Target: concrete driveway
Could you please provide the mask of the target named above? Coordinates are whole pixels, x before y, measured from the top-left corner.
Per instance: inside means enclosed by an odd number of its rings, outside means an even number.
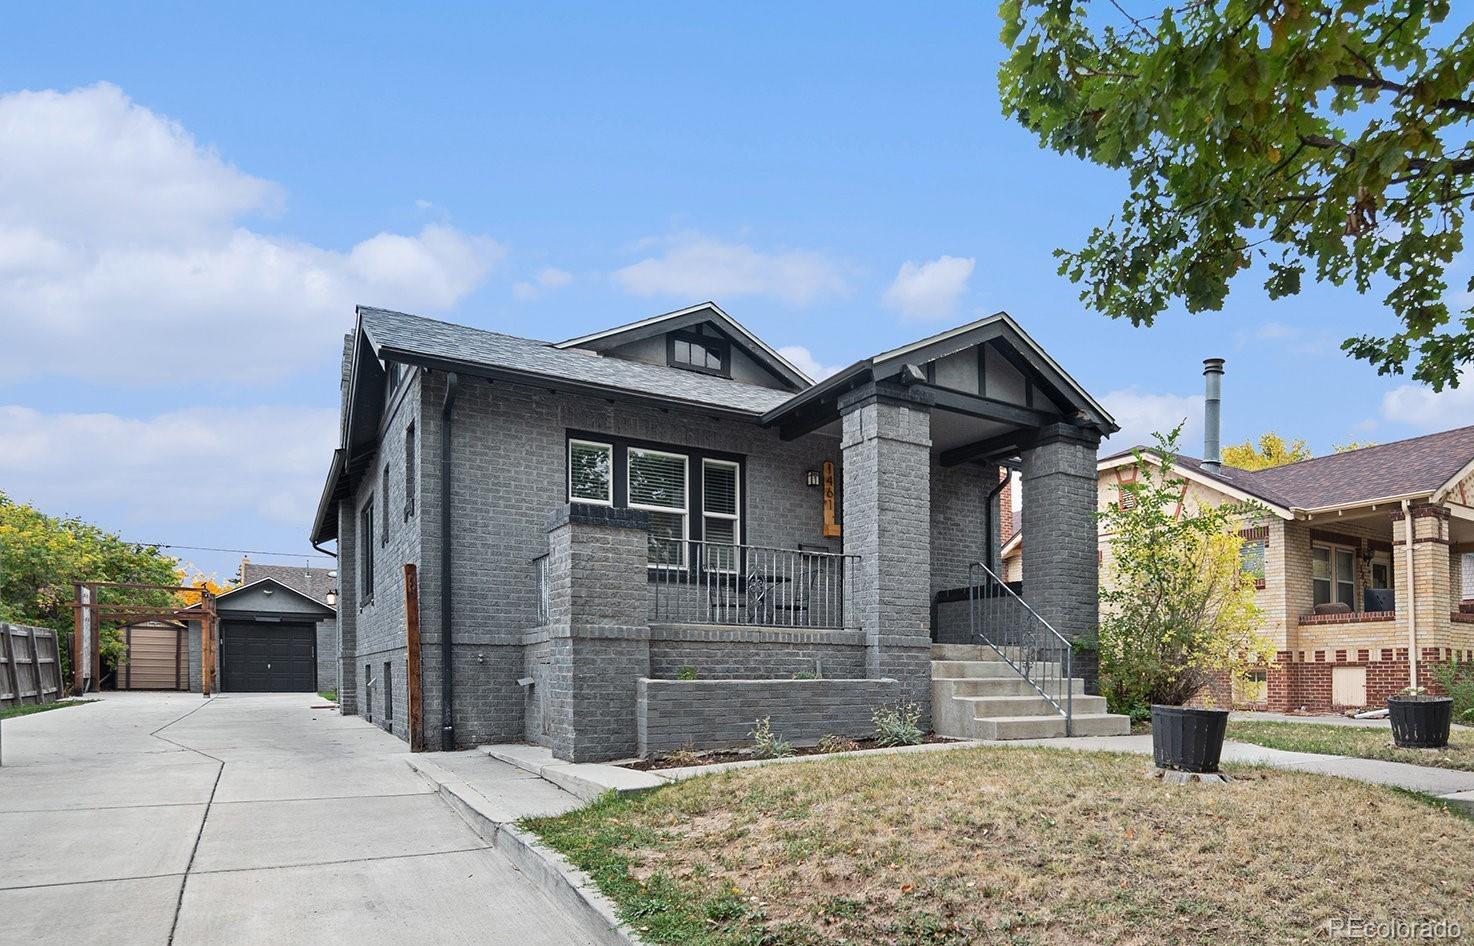
[[[405,744],[355,717],[341,717],[313,695],[229,695],[206,701],[196,694],[111,694],[100,702],[6,721],[0,775],[0,911],[5,941],[26,943],[233,944],[340,942],[409,943],[483,942],[533,946],[595,942],[499,854],[487,847],[405,762]]]

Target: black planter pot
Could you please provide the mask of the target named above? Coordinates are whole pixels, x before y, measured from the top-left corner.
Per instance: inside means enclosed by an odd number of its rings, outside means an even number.
[[[1392,696],[1387,702],[1394,741],[1398,747],[1415,748],[1442,748],[1448,744],[1452,711],[1452,699],[1448,697],[1432,696],[1404,697]]]
[[[1152,728],[1154,760],[1158,767],[1197,773],[1213,773],[1218,771],[1228,716],[1228,710],[1201,709],[1153,704],[1152,709]]]

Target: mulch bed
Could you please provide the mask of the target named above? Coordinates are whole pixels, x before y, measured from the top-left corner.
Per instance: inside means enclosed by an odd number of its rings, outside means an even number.
[[[749,761],[757,758],[751,748],[731,750],[715,750],[696,753],[684,753],[624,763],[622,767],[643,771],[702,766],[741,761]],[[818,746],[796,747],[791,756],[809,756],[878,749],[883,748],[874,738],[854,740],[845,748],[825,750]],[[937,744],[958,742],[955,738],[929,734],[922,739],[922,744]]]

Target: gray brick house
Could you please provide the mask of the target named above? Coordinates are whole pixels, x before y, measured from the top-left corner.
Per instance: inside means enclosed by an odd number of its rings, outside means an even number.
[[[997,564],[998,488],[1007,468],[1021,469],[1031,545],[1030,605],[1064,638],[1091,638],[1096,626],[1095,469],[1098,440],[1117,428],[1109,415],[1004,312],[862,360],[817,384],[711,302],[553,344],[362,306],[344,348],[342,432],[312,530],[313,543],[338,542],[341,707],[429,749],[527,740],[579,761],[729,742],[767,714],[797,740],[866,732],[876,704],[908,699],[932,714],[934,644],[974,645],[978,563]],[[418,569],[420,705],[409,705],[405,564]],[[1020,657],[1020,648],[991,639],[1004,661]]]

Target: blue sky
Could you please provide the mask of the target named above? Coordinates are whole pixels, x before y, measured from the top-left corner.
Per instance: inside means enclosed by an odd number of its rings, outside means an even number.
[[[994,73],[1002,54],[991,4],[442,6],[434,14],[391,4],[258,4],[226,10],[211,5],[35,4],[9,9],[0,43],[0,347],[0,489],[51,511],[83,515],[138,540],[305,553],[308,522],[333,444],[337,348],[358,301],[554,340],[711,298],[768,340],[821,369],[1005,308],[1136,435],[1200,411],[1201,358],[1227,357],[1225,439],[1235,442],[1269,429],[1308,440],[1318,454],[1350,440],[1390,440],[1459,424],[1474,408],[1468,390],[1437,398],[1402,379],[1385,379],[1336,350],[1341,338],[1390,326],[1377,300],[1326,286],[1271,304],[1251,272],[1214,316],[1171,315],[1145,331],[1086,312],[1054,267],[1053,248],[1078,246],[1125,194],[1123,177],[1046,152],[999,114]],[[237,554],[181,551],[208,571],[231,574]]]

